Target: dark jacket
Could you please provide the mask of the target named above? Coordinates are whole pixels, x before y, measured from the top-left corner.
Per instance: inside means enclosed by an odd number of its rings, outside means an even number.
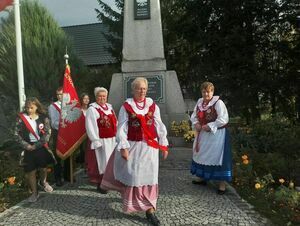
[[[40,136],[40,140],[39,140],[35,143],[36,149],[37,149],[41,148],[44,144],[49,142],[49,140],[51,132],[49,119],[44,115],[39,115],[39,117],[36,121],[38,134]],[[26,127],[25,123],[23,121],[20,117],[18,117],[16,122],[15,131],[14,133],[16,141],[20,144],[22,148],[26,150],[28,145],[29,143],[30,145],[30,140],[29,133],[30,133]]]

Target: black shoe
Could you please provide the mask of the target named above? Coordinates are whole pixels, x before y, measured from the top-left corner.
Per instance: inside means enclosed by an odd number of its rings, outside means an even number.
[[[146,211],[146,217],[149,223],[150,223],[155,226],[160,226],[160,222],[156,215],[153,213],[147,213]]]
[[[100,185],[97,185],[97,189],[96,189],[99,193],[103,194],[107,194],[108,192],[108,191],[101,188]]]
[[[192,180],[192,184],[201,185],[205,186],[206,184],[207,186],[207,181],[203,180],[199,181],[195,180]]]
[[[218,189],[217,192],[218,195],[224,195],[226,192],[226,190],[222,190]]]
[[[59,187],[63,186],[63,183],[61,179],[57,179],[55,184],[56,184],[57,187]]]

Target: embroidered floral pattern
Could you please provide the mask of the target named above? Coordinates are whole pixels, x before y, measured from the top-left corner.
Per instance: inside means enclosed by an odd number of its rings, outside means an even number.
[[[202,124],[200,125],[204,125],[210,122],[212,122],[216,120],[217,118],[217,113],[213,106],[209,107],[206,111],[200,111],[198,108],[198,112],[197,114],[199,121]]]
[[[103,114],[101,117],[100,123],[103,127],[108,128],[110,128],[112,126],[111,123],[110,118],[106,115]]]
[[[133,122],[132,120],[131,126],[134,127],[140,127],[141,126],[139,121],[138,120],[134,120]]]

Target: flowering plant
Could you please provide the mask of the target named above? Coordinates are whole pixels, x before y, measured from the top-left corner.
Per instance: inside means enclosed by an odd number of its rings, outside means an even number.
[[[264,175],[262,178],[258,177],[256,178],[255,182],[256,182],[254,186],[256,190],[261,190],[261,189],[265,190],[266,189],[275,183],[274,179],[273,178],[272,174],[269,173],[269,174]]]
[[[1,182],[0,183],[0,192],[6,187],[12,186],[16,184],[16,178],[15,176],[11,176],[11,177],[6,178]],[[20,186],[20,183],[18,183],[17,186]]]
[[[279,203],[281,204],[281,206],[285,205],[295,208],[299,207],[300,203],[300,192],[297,191],[293,188],[284,186],[283,183],[279,182],[282,184],[275,190],[274,195],[274,200]]]
[[[249,164],[249,160],[247,155],[245,154],[240,158],[242,158],[242,162],[244,165],[248,165]]]
[[[186,134],[185,132],[183,136],[185,141],[188,142],[193,142],[195,137],[195,131],[189,130],[191,131],[187,131]]]
[[[175,136],[177,137],[182,136],[186,133],[191,130],[191,127],[188,121],[187,120],[183,120],[179,122],[173,121],[171,124],[171,133]]]

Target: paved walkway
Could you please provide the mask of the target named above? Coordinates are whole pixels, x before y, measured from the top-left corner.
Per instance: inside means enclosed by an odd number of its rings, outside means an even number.
[[[222,196],[216,194],[216,187],[213,183],[205,187],[198,185],[194,185],[190,182],[192,178],[189,172],[190,156],[191,156],[190,149],[184,148],[174,148],[171,149],[169,158],[160,164],[160,194],[157,207],[158,209],[157,214],[163,225],[254,225],[270,225],[270,222],[258,215],[249,204],[240,199],[233,189],[229,187],[228,192]],[[111,192],[106,195],[95,192],[95,187],[87,183],[87,179],[83,172],[77,174],[77,182],[73,185],[67,184],[61,188],[57,189],[51,194],[42,193],[40,199],[35,203],[27,203],[25,200],[1,214],[0,215],[0,225],[31,225],[96,225],[148,225],[143,213],[126,214],[122,212],[121,200],[119,194],[115,192]]]

